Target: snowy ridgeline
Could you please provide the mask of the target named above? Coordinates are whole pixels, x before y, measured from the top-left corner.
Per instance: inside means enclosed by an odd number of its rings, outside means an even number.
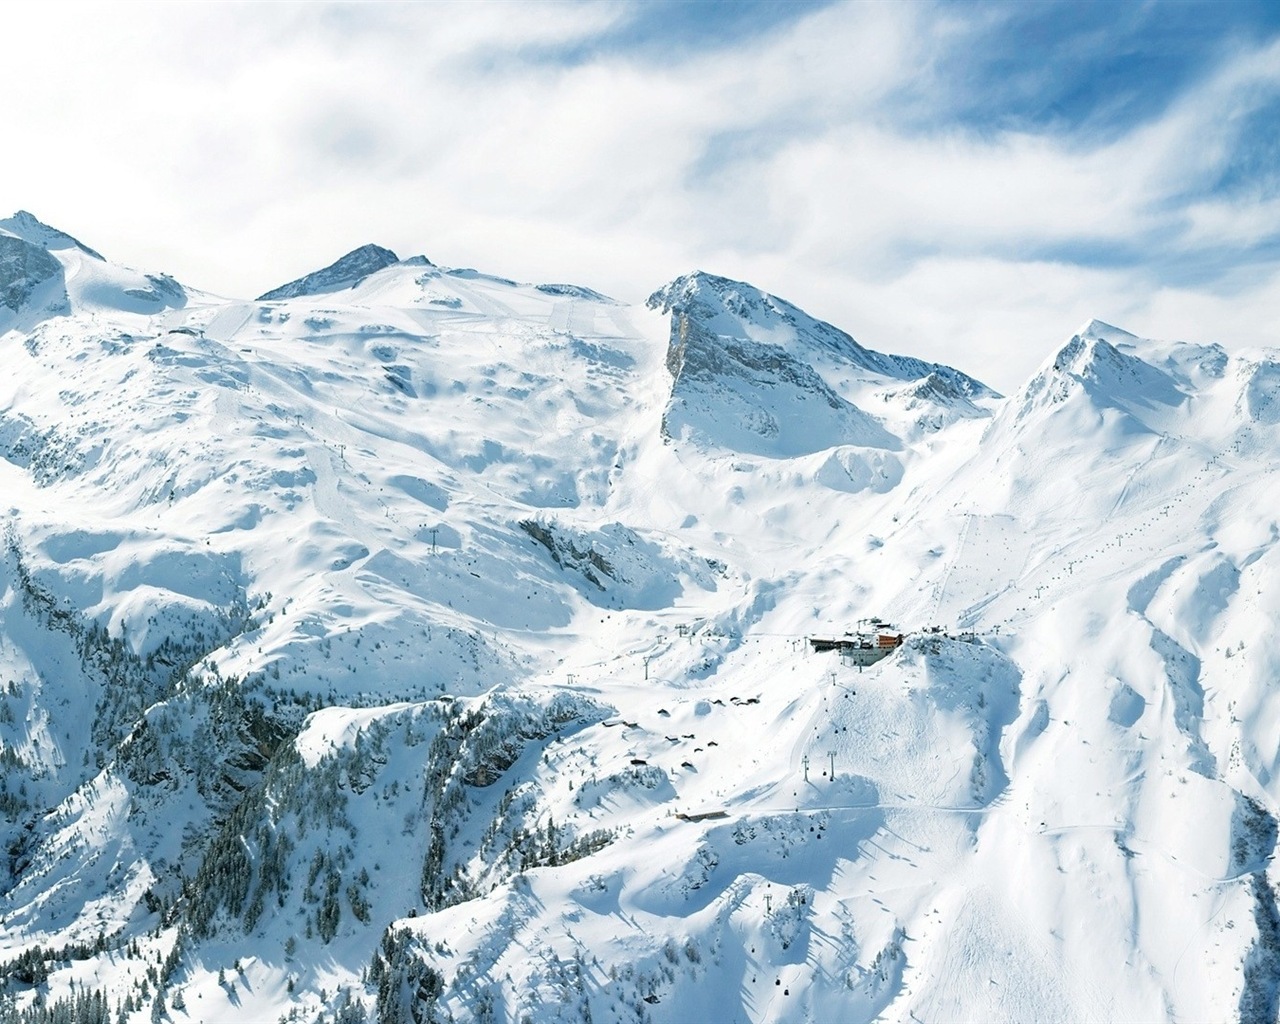
[[[639,307],[569,284],[528,285],[367,246],[254,302],[223,299],[119,265],[25,213],[0,223],[0,489],[5,506],[0,607],[0,1021],[371,1021],[1275,1020],[1280,1002],[1280,919],[1273,867],[1280,760],[1275,734],[1276,488],[1270,466],[1280,420],[1280,356],[1146,341],[1095,320],[1053,353],[1023,389],[1005,399],[958,370],[877,352],[755,287],[701,273],[674,280]],[[875,615],[897,624],[906,641],[881,661],[813,651],[809,636],[839,637]]]

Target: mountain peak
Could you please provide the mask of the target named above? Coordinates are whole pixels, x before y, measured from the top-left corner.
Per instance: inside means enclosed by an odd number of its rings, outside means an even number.
[[[1142,341],[1137,336],[1097,320],[1092,320],[1061,347],[1027,386],[1019,417],[1046,401],[1051,405],[1059,403],[1078,390],[1087,394],[1094,403],[1128,410],[1178,405],[1186,396],[1168,370],[1149,362],[1136,353],[1134,343]]]
[[[399,261],[397,254],[391,250],[373,243],[368,243],[353,250],[340,259],[335,265],[348,261],[365,260],[379,261],[385,266]]]
[[[1081,337],[1102,340],[1113,346],[1120,344],[1130,344],[1140,340],[1137,336],[1123,329],[1096,318],[1093,318],[1086,322],[1076,334]]]
[[[987,415],[971,400],[996,396],[981,383],[949,367],[867,349],[842,330],[815,318],[793,304],[744,282],[697,271],[672,281],[649,297],[647,307],[671,315],[670,338],[666,363],[674,384],[662,426],[667,437],[688,437],[737,451],[774,457],[792,457],[843,445],[899,451],[903,442],[880,416],[914,421],[894,428],[910,432],[926,422],[935,428],[958,417]],[[889,404],[905,382],[914,388],[889,413]],[[875,394],[875,414],[859,404]]]
[[[791,303],[768,293],[750,284],[698,270],[677,278],[653,293],[646,302],[648,308],[671,314],[676,318],[689,317],[700,322],[715,335],[750,337],[753,341],[791,348],[802,338],[826,352],[874,370],[882,370],[879,354],[867,350],[846,333],[825,322],[818,320]]]
[[[9,218],[0,220],[0,232],[16,237],[47,250],[59,250],[73,247],[98,260],[105,260],[102,255],[68,234],[41,221],[28,211],[18,210]]]
[[[714,336],[742,338],[787,350],[804,358],[831,359],[856,366],[880,377],[912,382],[936,372],[969,397],[996,397],[996,393],[976,379],[944,365],[868,349],[843,330],[810,315],[792,303],[746,283],[698,270],[675,279],[648,297],[647,307],[673,316],[673,331],[683,319],[697,321]],[[685,350],[674,343],[667,364],[675,376]]]
[[[679,311],[699,296],[709,292],[720,297],[732,288],[747,289],[753,292],[758,292],[752,286],[700,270],[696,270],[676,278],[650,295],[646,303],[647,307],[665,313]]]
[[[370,243],[349,252],[329,266],[267,292],[259,296],[260,301],[278,300],[342,290],[353,287],[375,272],[400,262],[399,257],[389,249]]]

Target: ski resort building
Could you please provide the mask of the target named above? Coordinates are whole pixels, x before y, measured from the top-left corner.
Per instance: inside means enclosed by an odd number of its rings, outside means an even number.
[[[860,666],[873,664],[888,656],[903,643],[904,634],[889,624],[878,619],[870,619],[858,624],[858,629],[838,636],[809,636],[808,641],[815,653],[838,651],[844,661]]]

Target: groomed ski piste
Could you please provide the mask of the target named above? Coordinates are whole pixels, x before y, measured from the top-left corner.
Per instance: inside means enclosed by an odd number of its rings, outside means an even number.
[[[0,593],[1,1018],[32,1021],[445,1021],[1274,1020],[1280,1000],[1280,925],[1271,862],[1277,835],[1277,539],[1280,354],[1141,339],[1098,321],[1081,326],[1018,392],[1004,398],[959,370],[877,352],[758,288],[699,271],[630,304],[577,285],[520,283],[370,246],[256,301],[226,299],[119,266],[25,213],[0,223],[0,505],[5,531]],[[875,616],[905,632],[903,646],[867,668],[809,645]]]

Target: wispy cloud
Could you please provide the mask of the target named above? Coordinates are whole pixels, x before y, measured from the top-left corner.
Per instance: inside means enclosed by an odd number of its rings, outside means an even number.
[[[527,279],[572,279],[632,298],[695,266],[743,277],[806,306],[875,346],[948,359],[1004,388],[1013,388],[1076,322],[1094,314],[1146,333],[1240,342],[1271,342],[1280,240],[1280,19],[1273,4],[784,4],[766,3],[67,5],[0,12],[9,49],[0,207],[26,207],[124,261],[174,272],[194,285],[251,295],[369,241]]]

